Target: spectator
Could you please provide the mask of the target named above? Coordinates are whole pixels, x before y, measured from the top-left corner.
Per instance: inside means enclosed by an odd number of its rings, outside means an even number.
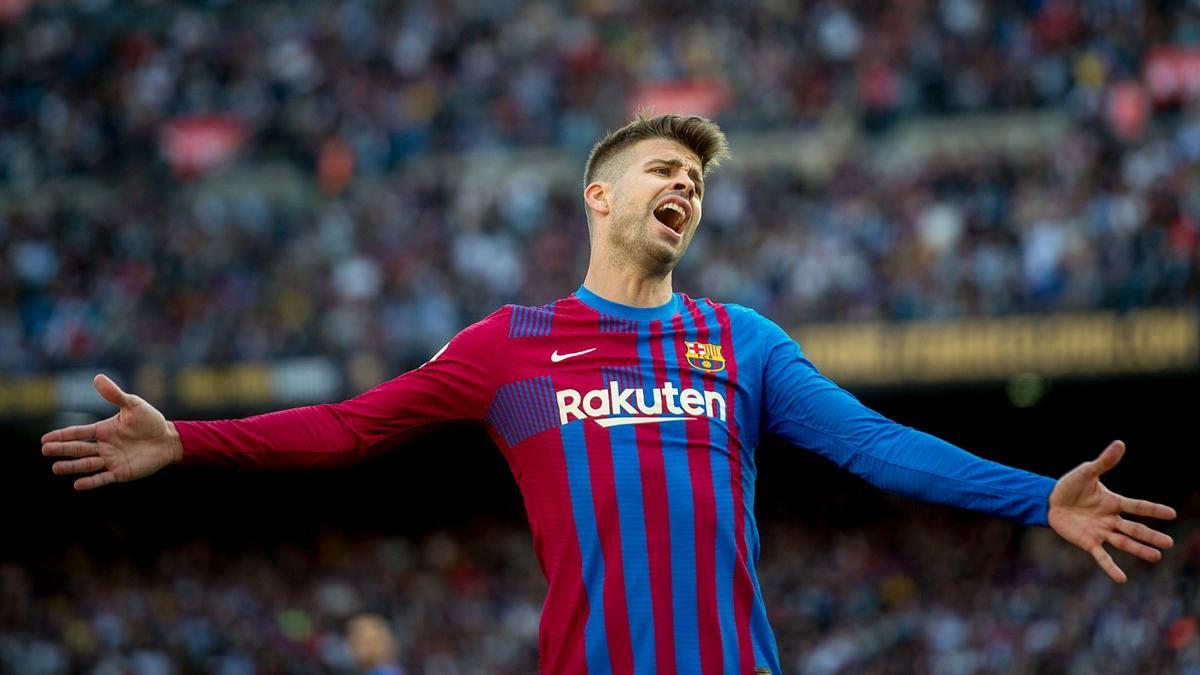
[[[934,156],[897,174],[852,154],[823,186],[752,168],[722,173],[707,203],[706,234],[679,275],[688,292],[758,305],[784,325],[826,320],[962,317],[1183,304],[1200,298],[1200,208],[1192,187],[1200,158],[1200,117],[1187,104],[1127,140],[1103,131],[1102,91],[1122,73],[1137,72],[1156,43],[1188,40],[1200,18],[1194,5],[1013,5],[982,0],[910,3],[876,12],[872,3],[817,3],[784,9],[776,3],[716,3],[693,19],[642,7],[565,16],[549,5],[391,5],[363,0],[330,3],[272,3],[250,7],[162,4],[131,14],[100,4],[65,7],[35,4],[0,28],[0,175],[15,197],[0,200],[0,370],[13,373],[150,361],[167,365],[374,352],[399,370],[423,361],[456,330],[504,301],[539,305],[576,285],[584,251],[574,186],[516,167],[494,183],[433,179],[410,167],[435,153],[548,144],[578,154],[577,141],[623,119],[621,105],[641,82],[710,78],[730,90],[719,121],[734,134],[785,129],[847,112],[873,131],[928,114],[1053,108],[1075,120],[1060,142],[1019,158],[984,152],[970,158]],[[164,167],[159,144],[182,119],[199,126],[252,177],[233,190],[191,192]],[[288,178],[264,170],[281,162],[311,170]]]
[[[347,640],[353,661],[361,672],[367,675],[403,675],[403,672],[396,663],[397,648],[387,623],[382,617],[372,614],[362,614],[351,619],[347,626]]]
[[[301,547],[287,542],[218,548],[201,538],[138,561],[126,555],[71,548],[48,564],[0,562],[0,671],[55,674],[87,667],[142,673],[358,673],[387,659],[389,626],[395,627],[395,668],[409,672],[518,674],[537,670],[536,634],[544,588],[524,528],[515,524],[408,539],[366,534],[352,539],[328,530]],[[928,506],[899,503],[894,516],[858,527],[778,523],[764,526],[761,580],[787,671],[810,674],[896,672],[1006,673],[1014,670],[1070,672],[1187,672],[1200,667],[1194,596],[1200,562],[1200,534],[1182,524],[1170,532],[1178,546],[1157,565],[1140,570],[1122,587],[1112,585],[1086,556],[1054,544],[1052,533]]]

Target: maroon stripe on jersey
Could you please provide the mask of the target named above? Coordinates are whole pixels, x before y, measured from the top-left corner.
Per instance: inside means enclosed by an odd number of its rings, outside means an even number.
[[[547,673],[586,673],[586,622],[591,609],[583,579],[583,565],[570,494],[570,485],[565,456],[559,444],[551,444],[546,451],[532,456],[514,452],[506,452],[514,474],[521,484],[530,523],[534,525],[533,534],[535,556],[549,584],[539,627],[539,671]],[[551,377],[548,387],[552,393],[556,388]],[[549,308],[552,314],[561,301]]]
[[[522,482],[529,519],[536,526],[533,532],[535,555],[549,583],[539,630],[539,660],[541,673],[586,673],[585,628],[590,609],[582,574],[582,557],[572,509],[566,460],[559,447],[551,447],[551,451],[540,453],[535,457],[524,457],[520,453],[506,452],[515,474]]]
[[[593,513],[603,561],[602,603],[609,662],[612,673],[633,673],[633,655],[621,540],[621,529],[618,511],[611,434],[592,420],[586,420],[582,422],[591,485]],[[606,357],[617,363],[636,358],[636,343],[611,334],[599,343]],[[609,384],[605,375],[606,368],[602,368],[589,378],[590,382],[580,389],[607,389]],[[596,311],[593,315],[596,327],[602,329],[605,324],[605,316]]]
[[[736,629],[736,604],[733,597],[736,577],[740,564],[736,551],[729,552],[726,540],[722,536],[720,548],[725,555],[732,553],[732,560],[717,558],[714,562],[714,578],[717,592],[723,595],[717,599],[716,617],[722,633],[722,651],[733,650],[733,654],[723,653],[722,668],[732,661],[738,662],[739,672],[748,672],[745,667],[745,650],[747,645],[743,645],[738,635],[725,635],[731,619]],[[723,346],[727,341],[713,335],[720,332],[720,325],[710,325],[712,315],[706,314],[696,302],[685,296],[686,306],[697,329],[697,341],[707,343],[716,342]],[[718,392],[721,387],[717,372],[692,371],[702,379],[704,391]],[[741,444],[727,440],[723,443],[712,443],[712,449],[724,448],[727,457],[739,457]],[[727,494],[710,480],[714,490],[714,505],[719,498],[723,509],[727,499],[735,503],[739,496],[732,491]],[[713,462],[720,462],[720,457],[714,454],[709,462],[710,479],[713,477]],[[739,511],[735,505],[731,514],[735,522],[739,515]],[[728,612],[732,607],[734,616],[721,616],[721,611]],[[720,520],[714,512],[714,527],[720,525]],[[720,574],[730,576],[724,579],[717,579],[718,567]],[[713,556],[717,556],[717,542],[714,541]],[[721,563],[732,564],[732,570]],[[727,420],[730,414],[726,410]]]
[[[603,597],[604,618],[612,673],[633,673],[633,658],[621,543],[621,531],[619,518],[615,517],[618,511],[611,438],[608,430],[591,420],[584,420],[583,424],[589,467],[596,529],[599,536],[604,568]],[[597,387],[601,389],[607,388],[608,384],[598,372]],[[604,346],[615,347],[619,340],[607,340]]]
[[[723,651],[716,594],[715,549],[716,533],[716,506],[710,460],[710,426],[707,418],[702,418],[699,423],[687,423],[687,452],[692,484],[695,531],[695,553],[698,625],[703,673],[720,673],[723,668]],[[689,364],[683,339],[675,339],[676,359],[680,373],[680,389],[699,384],[700,379]],[[682,338],[685,334],[682,316],[676,315],[672,320],[675,333]],[[708,342],[708,329],[703,327],[703,333],[698,332],[697,339],[702,342]]]
[[[727,416],[730,440],[729,446],[730,480],[733,493],[734,520],[737,548],[734,585],[734,602],[740,659],[740,671],[748,673],[754,671],[755,665],[750,629],[750,615],[753,602],[754,592],[749,572],[751,563],[748,559],[746,532],[745,496],[742,472],[743,445],[737,420],[735,404],[737,400],[737,363],[729,315],[723,305],[706,300],[713,309],[720,325],[720,343],[723,347],[726,364],[726,386]]]
[[[651,589],[655,638],[656,672],[660,675],[668,675],[676,672],[676,651],[674,638],[669,508],[660,424],[647,424],[636,427],[636,436],[642,480],[647,552]],[[663,328],[661,320],[650,323],[648,340],[654,378],[652,382],[643,382],[642,387],[651,389],[666,381],[665,364],[661,346]]]

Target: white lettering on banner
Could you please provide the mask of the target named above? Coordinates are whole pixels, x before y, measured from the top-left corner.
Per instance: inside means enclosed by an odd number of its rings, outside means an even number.
[[[622,425],[694,420],[703,415],[724,421],[726,417],[726,401],[719,392],[698,390],[691,388],[679,389],[669,381],[651,390],[622,388],[617,381],[610,381],[607,389],[596,389],[581,393],[574,389],[557,390],[555,394],[561,424],[565,425],[574,420],[594,419],[600,425],[606,427]],[[665,409],[673,416],[663,416],[665,400]],[[652,400],[647,402],[647,393]]]

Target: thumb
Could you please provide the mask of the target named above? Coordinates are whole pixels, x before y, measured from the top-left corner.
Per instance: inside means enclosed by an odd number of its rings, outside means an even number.
[[[103,374],[97,374],[94,379],[93,382],[96,389],[104,399],[115,405],[124,409],[128,407],[132,404],[131,397],[118,387],[110,378]]]
[[[1125,451],[1125,445],[1121,440],[1116,440],[1109,444],[1096,460],[1091,463],[1091,467],[1093,475],[1098,476],[1102,475],[1116,466],[1122,458]]]

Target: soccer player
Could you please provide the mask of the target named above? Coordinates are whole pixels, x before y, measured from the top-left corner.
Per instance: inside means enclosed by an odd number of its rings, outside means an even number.
[[[120,412],[105,421],[51,431],[43,437],[42,454],[63,459],[53,464],[55,474],[87,474],[74,482],[80,491],[144,477],[172,464],[216,464],[263,469],[334,467],[361,461],[447,422],[482,423],[503,453],[523,495],[538,561],[549,583],[539,634],[540,668],[544,673],[781,673],[779,658],[755,570],[760,545],[753,510],[756,447],[763,433],[776,434],[835,462],[882,488],[925,500],[973,509],[1032,525],[1046,525],[1090,554],[1115,582],[1127,579],[1105,550],[1105,544],[1155,562],[1172,539],[1122,514],[1171,520],[1171,507],[1113,494],[1098,479],[1123,456],[1120,440],[1056,481],[976,457],[952,445],[879,416],[820,374],[782,329],[749,308],[673,293],[672,273],[700,224],[706,173],[728,154],[724,134],[703,117],[641,116],[597,142],[586,164],[584,191],[592,254],[584,282],[572,295],[542,307],[507,306],[462,331],[424,365],[345,402],[292,409],[238,420],[169,422],[151,405],[98,374],[94,385]]]

